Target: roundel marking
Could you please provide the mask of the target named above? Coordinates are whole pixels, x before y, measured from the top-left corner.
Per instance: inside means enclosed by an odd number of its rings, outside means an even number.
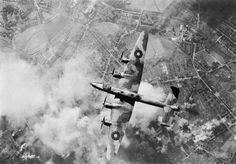
[[[120,133],[117,131],[113,131],[115,132],[112,132],[111,136],[113,140],[119,140],[120,136]]]
[[[137,51],[136,49],[134,53],[135,57],[140,58],[143,56],[143,52],[141,50],[137,49]]]

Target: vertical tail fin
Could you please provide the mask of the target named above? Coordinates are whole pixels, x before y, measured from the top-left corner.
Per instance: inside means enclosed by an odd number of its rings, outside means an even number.
[[[172,92],[176,99],[178,99],[179,94],[180,90],[179,88],[173,86],[169,87],[171,88]]]

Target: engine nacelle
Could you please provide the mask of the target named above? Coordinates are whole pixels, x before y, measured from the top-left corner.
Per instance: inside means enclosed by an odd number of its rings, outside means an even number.
[[[106,121],[105,116],[101,122],[101,130],[103,126],[103,125],[109,127],[113,124],[112,123],[108,121]]]
[[[120,61],[123,63],[127,64],[130,60],[130,59],[123,57],[124,53],[125,52],[123,52],[120,58]]]
[[[125,77],[120,73],[114,73],[113,76],[115,78],[117,78],[120,79]]]
[[[131,61],[129,60],[131,59],[126,58],[121,58],[120,62],[121,60],[121,62],[126,64]]]
[[[114,68],[111,74],[113,74],[111,75],[115,78],[121,79],[119,78],[124,78],[124,77],[123,73],[119,73],[115,72],[115,68]]]
[[[119,79],[127,77],[132,77],[132,75],[128,74],[127,74],[123,72],[119,73],[121,72],[115,72],[115,69],[113,69],[112,74],[114,78],[118,78]]]
[[[106,108],[111,109],[123,107],[122,105],[108,102],[106,102],[102,105]]]

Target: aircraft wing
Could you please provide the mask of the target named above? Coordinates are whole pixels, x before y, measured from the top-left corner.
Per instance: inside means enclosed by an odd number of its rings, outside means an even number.
[[[170,105],[175,104],[178,98],[179,94],[179,88],[175,87],[172,86],[171,88],[172,92],[169,93],[166,99],[165,104]],[[161,124],[164,126],[165,126],[169,127],[170,125],[169,126],[170,117],[172,117],[173,113],[174,115],[174,110],[169,107],[171,106],[166,106],[162,109],[164,110],[164,114],[161,120]],[[175,111],[179,111],[181,109],[177,108]]]
[[[111,115],[110,120],[112,123],[112,124],[109,128],[108,140],[107,147],[107,154],[106,154],[108,161],[111,157],[112,156],[117,154],[121,143],[124,136],[126,127],[131,115],[132,111],[118,110],[115,109],[111,110]]]
[[[130,61],[128,62],[124,68],[123,73],[131,75],[128,77],[126,77],[119,80],[119,84],[117,85],[123,89],[138,93],[139,86],[141,81],[144,64],[144,60],[146,53],[147,46],[148,40],[148,33],[143,31],[144,32],[141,32],[135,46],[128,57]]]
[[[131,75],[132,76],[130,76],[120,79],[117,84],[120,88],[134,92],[138,93],[139,86],[141,81],[144,63],[144,60],[146,52],[148,40],[148,33],[144,32],[141,32],[133,50],[132,51],[129,57],[129,62],[125,65],[123,73]],[[122,105],[122,109],[112,109],[111,112],[110,120],[112,123],[109,130],[109,138],[107,146],[107,159],[110,159],[113,155],[118,153],[119,148],[125,133],[126,128],[130,119],[133,110],[134,104],[134,102],[129,102],[122,101],[119,99],[114,99],[113,102],[117,103]]]

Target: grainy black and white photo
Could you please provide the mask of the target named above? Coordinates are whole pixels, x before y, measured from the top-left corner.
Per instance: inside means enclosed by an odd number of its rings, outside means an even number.
[[[0,164],[236,164],[236,0],[0,0]]]

